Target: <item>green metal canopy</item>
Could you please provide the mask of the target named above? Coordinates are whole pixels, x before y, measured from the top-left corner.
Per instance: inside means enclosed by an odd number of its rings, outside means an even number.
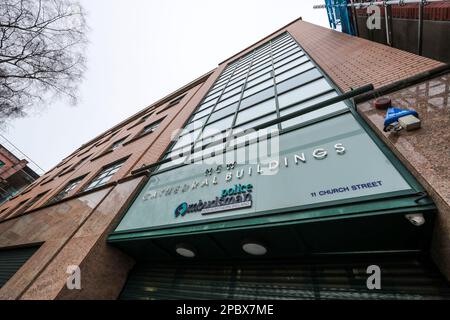
[[[432,227],[435,207],[429,197],[424,197],[422,188],[391,154],[382,153],[378,147],[351,115],[348,113],[299,130],[288,136],[283,134],[280,138],[280,155],[291,157],[300,149],[307,152],[319,146],[330,149],[339,140],[347,147],[346,155],[330,155],[324,162],[313,159],[308,162],[282,169],[275,175],[250,177],[244,181],[253,185],[253,207],[202,215],[200,211],[195,211],[184,216],[178,216],[174,211],[182,199],[190,198],[195,204],[199,198],[214,198],[220,189],[236,191],[234,182],[218,182],[216,187],[204,187],[178,194],[152,193],[162,188],[167,192],[167,186],[183,184],[179,181],[190,181],[204,177],[204,170],[210,165],[190,165],[156,174],[142,190],[113,234],[109,236],[109,241],[135,257],[153,260],[178,258],[173,248],[179,243],[188,243],[197,249],[199,259],[242,258],[246,256],[240,243],[246,238],[257,239],[267,244],[268,252],[267,257],[288,257],[315,254],[409,251],[419,251],[427,249]],[[329,192],[330,188],[323,188],[323,202],[310,197],[311,177],[316,177],[317,185],[358,185],[356,181],[366,181],[375,173],[383,186],[373,184],[371,188],[340,192]],[[415,226],[407,219],[406,214],[423,213],[426,223],[422,226]],[[303,179],[298,188],[286,190],[290,183],[296,183],[296,175]],[[372,161],[361,162],[369,155]],[[307,142],[302,146],[300,138]]]

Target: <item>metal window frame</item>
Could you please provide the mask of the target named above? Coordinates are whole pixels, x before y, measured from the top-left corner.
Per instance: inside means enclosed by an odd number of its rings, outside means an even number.
[[[86,183],[86,185],[81,188],[81,192],[85,192],[90,191],[102,186],[109,182],[114,175],[121,169],[128,159],[130,157],[128,156],[103,167],[102,168],[91,180]],[[98,183],[106,177],[110,178],[102,184]],[[112,174],[108,174],[111,172],[116,169],[118,169]]]

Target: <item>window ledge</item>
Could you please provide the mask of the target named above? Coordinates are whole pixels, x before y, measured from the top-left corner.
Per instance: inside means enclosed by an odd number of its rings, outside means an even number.
[[[58,175],[58,177],[63,177],[61,176],[67,175],[67,174],[72,172],[76,170],[74,168],[70,168],[72,169],[69,169],[66,171]]]
[[[54,181],[55,179],[56,178],[51,178],[53,179],[50,179],[40,184],[40,186],[43,186],[48,184]]]
[[[155,132],[156,131],[150,131],[150,132],[143,134],[137,136],[132,138],[132,139],[127,142],[123,143],[122,146],[125,146],[134,142],[137,140],[138,140]]]
[[[103,152],[97,156],[96,156],[90,160],[92,162],[102,157],[112,153],[115,151],[113,150],[110,150]]]
[[[142,120],[140,120],[136,123],[127,128],[127,130],[130,130],[141,124],[145,122],[147,120],[140,119]]]

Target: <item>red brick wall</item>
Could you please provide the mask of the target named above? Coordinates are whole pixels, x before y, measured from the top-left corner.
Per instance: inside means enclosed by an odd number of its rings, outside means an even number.
[[[323,69],[342,91],[346,92],[352,88],[356,88],[371,83],[378,89],[389,84],[444,65],[443,63],[361,38],[355,37],[299,20],[295,25],[291,25],[288,30],[315,62]]]
[[[50,199],[59,193],[70,181],[79,177],[85,176],[82,182],[67,196],[72,196],[83,189],[104,167],[120,159],[128,157],[125,163],[117,174],[112,178],[110,182],[122,179],[130,175],[132,171],[146,164],[152,163],[158,160],[171,142],[172,133],[176,130],[181,128],[208,89],[203,84],[211,85],[214,80],[214,75],[208,74],[182,89],[172,94],[166,99],[149,107],[81,147],[55,167],[44,175],[30,188],[11,200],[0,206],[0,220],[16,218],[16,213],[22,206],[16,207],[24,201],[32,199],[43,192],[47,192],[45,196],[28,209],[27,212],[31,211],[44,205]],[[137,138],[144,127],[163,118],[163,121],[153,133]],[[105,152],[114,142],[126,137],[123,145],[112,152]],[[171,101],[184,94],[183,99],[177,104],[165,110]],[[68,170],[85,157],[89,157],[73,170]],[[152,114],[144,123],[142,117],[148,114]],[[48,150],[42,152],[50,152],[51,146],[47,146]]]

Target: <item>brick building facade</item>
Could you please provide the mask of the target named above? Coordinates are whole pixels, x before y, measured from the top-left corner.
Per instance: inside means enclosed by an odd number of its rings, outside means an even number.
[[[0,253],[29,248],[33,252],[26,261],[0,285],[0,299],[116,299],[120,294],[136,259],[106,241],[152,174],[151,165],[160,160],[210,89],[228,66],[264,43],[288,32],[342,94],[367,84],[374,84],[375,90],[354,100],[362,105],[374,97],[427,81],[432,77],[441,77],[440,84],[445,86],[445,93],[441,93],[440,114],[448,113],[448,77],[443,75],[446,64],[362,39],[349,36],[308,23],[298,19],[219,64],[218,67],[124,121],[77,149],[18,196],[0,206]],[[433,137],[435,145],[448,149],[448,134],[424,120],[424,136],[408,134],[393,142],[380,128],[380,114],[375,115],[369,104],[358,109],[364,119],[421,183],[438,207],[438,222],[432,247],[435,262],[446,277],[450,278],[450,249],[448,245],[450,234],[450,202],[444,177],[448,176],[449,157],[433,158],[425,140]],[[83,290],[69,290],[66,286],[68,266],[79,266],[83,276]],[[421,107],[423,112],[432,107],[429,99],[423,97]],[[426,159],[433,160],[432,169],[427,163],[426,170],[422,167]],[[414,143],[413,151],[407,143]]]

